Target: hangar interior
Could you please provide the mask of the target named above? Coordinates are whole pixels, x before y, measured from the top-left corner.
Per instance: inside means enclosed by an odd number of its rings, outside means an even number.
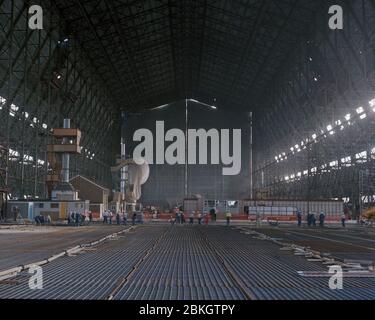
[[[143,0],[0,0],[0,195],[1,212],[0,235],[0,298],[77,299],[375,299],[374,267],[375,165],[375,0]],[[45,261],[47,290],[28,292],[26,277],[26,264],[45,259],[47,254],[54,259]],[[333,291],[326,287],[326,266],[337,263],[349,276],[346,291]],[[134,139],[139,128],[152,133],[152,161],[139,162],[134,153],[142,139]],[[74,273],[78,266],[84,268],[83,286],[58,287],[61,267]],[[241,148],[239,174],[223,175],[223,153],[235,158],[235,148]],[[190,148],[189,131],[211,131],[210,140]],[[158,163],[159,156],[167,158],[167,148],[177,141],[183,143],[169,157],[181,157],[178,164]],[[206,149],[209,164],[188,164],[188,151],[195,150],[199,154]],[[343,28],[333,30],[330,26],[332,5],[343,14]],[[165,131],[177,133],[173,137],[157,140],[157,125],[163,121]],[[99,275],[89,266],[105,270],[108,282],[103,284]],[[200,272],[213,274],[212,278],[202,279],[195,275]],[[227,148],[223,143],[226,131],[230,134]],[[18,285],[12,286],[7,281],[15,276]],[[235,130],[241,130],[240,140],[234,140]],[[324,215],[319,230],[315,220]],[[27,254],[18,252],[21,241]],[[215,148],[216,132],[221,149]],[[226,275],[225,279],[214,275],[222,272]],[[155,268],[169,263],[171,268]],[[154,277],[148,283],[147,276],[152,273]],[[277,268],[286,272],[277,276]],[[64,239],[65,247],[56,239]],[[193,226],[187,225],[191,217]]]

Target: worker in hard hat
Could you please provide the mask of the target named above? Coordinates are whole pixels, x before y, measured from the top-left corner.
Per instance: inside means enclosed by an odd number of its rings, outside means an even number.
[[[200,211],[197,211],[198,224],[201,225],[202,219],[202,215]]]
[[[230,224],[230,223],[232,216],[231,212],[227,211],[229,212],[226,212],[226,225],[229,226]]]
[[[302,214],[301,210],[298,210],[297,212],[297,216],[298,226],[301,227],[302,223]]]
[[[192,211],[189,216],[189,224],[193,224],[194,222],[195,211]]]
[[[108,215],[107,210],[104,210],[103,215],[103,224],[107,224],[108,222]]]
[[[324,227],[325,217],[325,215],[323,211],[322,211],[319,216],[319,223],[320,227]]]
[[[343,215],[342,213],[341,219],[342,227],[345,228],[346,226],[346,217],[345,212]]]
[[[204,221],[205,225],[208,225],[210,218],[210,217],[209,213],[206,212],[204,216]]]
[[[176,223],[179,224],[181,223],[181,213],[177,208],[176,210],[176,214],[175,215],[176,219]]]
[[[181,210],[180,209],[180,214],[181,224],[185,224],[186,221],[184,212]]]

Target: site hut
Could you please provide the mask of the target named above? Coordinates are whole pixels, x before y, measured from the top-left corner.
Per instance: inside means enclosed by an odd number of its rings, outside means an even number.
[[[17,221],[22,219],[24,223],[33,223],[36,216],[43,215],[41,216],[50,217],[52,222],[57,223],[65,223],[67,219],[70,212],[76,212],[82,214],[86,214],[89,209],[89,201],[79,200],[65,200],[34,199],[36,200],[28,199],[22,200],[8,200],[8,204],[7,217],[10,222],[14,221],[14,212],[17,212]]]

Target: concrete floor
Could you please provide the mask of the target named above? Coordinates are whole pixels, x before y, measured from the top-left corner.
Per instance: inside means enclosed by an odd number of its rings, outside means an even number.
[[[43,290],[30,290],[28,286],[30,275],[25,271],[12,278],[0,282],[0,299],[118,299],[209,300],[213,299],[230,300],[298,300],[375,299],[375,278],[344,278],[344,290],[331,290],[328,285],[328,278],[312,278],[299,276],[298,271],[319,272],[327,272],[327,265],[317,261],[310,261],[304,256],[299,256],[288,250],[280,250],[283,246],[254,236],[250,227],[199,226],[158,224],[139,226],[127,233],[71,256],[64,256],[43,266]],[[349,255],[355,253],[373,257],[375,235],[365,229],[337,230],[339,229],[310,230],[284,226],[276,228],[267,227],[255,230],[263,234],[268,234],[288,242],[311,245],[323,251],[330,249]],[[12,261],[30,260],[30,256],[23,257],[27,247],[27,254],[33,253],[36,257],[81,242],[85,242],[120,229],[118,227],[96,226],[81,228],[62,228],[54,232],[16,235],[16,241],[7,235],[3,239],[10,248],[7,253],[9,258],[3,259],[2,266],[7,265]],[[42,250],[37,247],[43,244]]]

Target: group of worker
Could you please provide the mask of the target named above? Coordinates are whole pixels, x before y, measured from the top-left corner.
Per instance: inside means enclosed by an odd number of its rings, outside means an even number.
[[[88,217],[88,219],[91,224],[93,220],[93,216],[91,212],[87,213],[89,214],[84,213],[76,212],[73,211],[69,213],[68,218],[68,224],[71,225],[71,224],[77,226],[77,227],[80,226],[84,225],[84,224]]]
[[[210,219],[209,215],[206,213],[202,214],[199,210],[197,211],[191,211],[191,212],[188,217],[189,217],[189,225],[194,224],[194,220],[197,219],[198,224],[201,225],[203,220],[204,224],[208,224]],[[174,218],[172,214],[170,221],[172,225],[177,224],[183,224],[187,223],[185,214],[181,208],[175,210],[175,216]]]
[[[207,225],[209,221],[209,217],[207,214],[201,215],[203,214],[199,211],[192,211],[189,215],[189,224],[194,224],[194,220],[197,219],[199,225],[203,224],[201,223],[203,219]],[[170,221],[172,225],[177,224],[185,224],[186,222],[186,218],[185,214],[182,209],[176,209],[175,212],[175,216],[174,218],[172,214]]]
[[[309,227],[313,226],[315,227],[317,222],[317,218],[315,213],[308,213],[306,217],[307,223],[307,224]],[[320,227],[324,227],[325,221],[325,214],[322,210],[318,217]],[[297,218],[298,226],[301,227],[302,225],[303,214],[302,214],[301,210],[298,210],[297,213]],[[344,213],[341,217],[341,221],[342,227],[346,228],[346,216]]]
[[[112,211],[108,210],[104,210],[103,215],[102,213],[103,220],[103,224],[112,224],[112,222],[114,214],[113,215]]]
[[[47,216],[43,215],[38,215],[34,217],[35,224],[38,225],[44,225],[48,224],[47,225],[51,224],[51,218],[48,214]]]
[[[190,225],[194,224],[195,218],[197,221],[198,225],[202,225],[203,224],[208,225],[210,221],[216,223],[217,219],[217,213],[215,209],[214,208],[209,211],[210,212],[205,212],[202,214],[199,210],[195,211],[191,211],[189,215],[189,223]],[[172,215],[170,220],[171,224],[185,224],[186,220],[184,211],[180,208],[175,210],[175,217],[174,219]],[[225,214],[226,220],[226,225],[229,226],[231,221],[232,215],[229,211]]]
[[[102,215],[103,220],[103,224],[115,224],[119,225],[122,224],[127,225],[128,221],[128,212],[119,212],[116,214],[109,210],[105,210]],[[86,220],[91,224],[93,221],[93,216],[91,212],[87,213],[83,213],[71,211],[68,215],[68,225],[80,226],[84,225]],[[132,215],[132,224],[135,225],[137,217],[136,211]],[[36,219],[36,223],[40,223],[42,218]],[[115,222],[112,220],[115,219]]]
[[[128,221],[128,213],[126,212],[117,212],[115,215],[112,211],[108,210],[105,210],[103,213],[102,218],[103,216],[103,224],[112,224],[112,221],[115,216],[116,224],[118,225],[122,225],[120,224],[127,225]],[[137,213],[135,212],[134,211],[131,215],[132,221],[132,225],[135,225],[137,221]],[[143,222],[141,218],[140,224],[141,223]]]
[[[307,221],[307,225],[310,227],[311,226],[316,226],[317,220],[316,214],[314,213],[308,213],[306,217]],[[320,227],[324,227],[325,219],[325,213],[322,211],[319,215],[318,217],[319,221],[319,225]],[[298,210],[297,213],[297,218],[298,226],[302,226],[302,220],[303,216],[301,210]]]

